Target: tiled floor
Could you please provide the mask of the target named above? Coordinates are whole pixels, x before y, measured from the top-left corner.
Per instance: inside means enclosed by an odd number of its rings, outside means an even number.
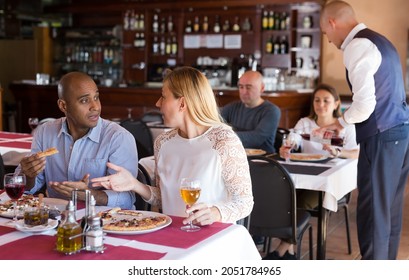
[[[350,256],[347,251],[347,243],[345,225],[345,220],[343,210],[336,213],[332,213],[330,217],[327,243],[326,258],[328,259],[343,260],[359,260],[360,256],[357,238],[356,223],[356,206],[357,192],[355,189],[349,207],[350,224],[352,248],[352,253]],[[403,215],[403,228],[401,238],[400,247],[398,255],[399,260],[409,260],[409,186],[409,181],[408,181],[405,194],[405,203]],[[306,234],[303,239],[302,256],[303,259],[308,259],[308,239]],[[316,219],[313,218],[314,228],[314,240],[316,240]]]

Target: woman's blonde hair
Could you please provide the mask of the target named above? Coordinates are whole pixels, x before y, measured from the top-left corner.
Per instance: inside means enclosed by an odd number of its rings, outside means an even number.
[[[188,113],[193,122],[198,125],[209,126],[222,123],[222,121],[213,91],[206,77],[199,71],[192,67],[184,66],[171,70],[169,69],[165,71],[164,76],[163,83],[167,85],[170,91],[171,91],[175,98],[179,98],[184,97],[187,107]]]

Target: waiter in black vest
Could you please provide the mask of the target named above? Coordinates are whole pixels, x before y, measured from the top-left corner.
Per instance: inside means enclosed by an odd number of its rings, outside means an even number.
[[[350,5],[343,1],[332,1],[323,7],[320,20],[321,29],[331,43],[343,51],[343,59],[347,73],[347,79],[353,95],[351,105],[337,122],[326,129],[337,130],[350,124],[355,124],[356,129],[357,141],[360,145],[360,151],[358,163],[358,189],[357,216],[358,238],[362,259],[396,259],[399,246],[402,223],[403,197],[409,169],[409,111],[407,106],[402,69],[398,53],[392,44],[383,36],[367,28],[364,24],[357,21],[354,11]]]

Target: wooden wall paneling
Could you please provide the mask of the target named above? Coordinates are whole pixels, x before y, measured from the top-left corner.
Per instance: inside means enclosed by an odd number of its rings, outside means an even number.
[[[109,11],[101,13],[90,11],[87,13],[72,13],[72,27],[76,28],[81,27],[112,27],[118,24],[122,24],[122,13],[119,11]]]
[[[101,117],[108,119],[123,119],[127,118],[128,112],[128,108],[132,108],[132,118],[140,118],[144,112],[157,109],[155,105],[161,94],[161,88],[146,88],[142,87],[130,88],[113,88],[100,86],[99,89],[102,108]],[[54,85],[43,86],[18,83],[11,83],[10,89],[14,96],[18,105],[18,110],[16,119],[18,132],[31,132],[27,122],[28,117],[36,116],[41,119],[49,117],[53,117],[57,118],[63,116],[57,106],[57,87]],[[264,94],[263,98],[267,99],[275,104],[281,109],[282,115],[280,122],[280,126],[287,128],[293,127],[300,118],[308,116],[312,93],[280,92],[281,93]],[[220,91],[215,89],[215,95],[219,106],[223,106],[235,100],[239,100],[238,91],[234,90]]]

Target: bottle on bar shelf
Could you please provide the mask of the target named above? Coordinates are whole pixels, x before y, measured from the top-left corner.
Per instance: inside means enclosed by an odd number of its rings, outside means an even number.
[[[144,14],[140,14],[139,19],[139,28],[140,30],[144,30],[145,28]]]
[[[249,17],[246,17],[243,23],[242,24],[241,29],[244,31],[250,31],[252,27],[251,28],[251,23]]]
[[[217,14],[215,17],[215,22],[213,28],[213,32],[216,33],[220,33],[221,28],[220,25],[219,21],[219,17]]]
[[[273,11],[269,11],[268,22],[268,28],[269,30],[273,30],[274,28],[274,13]]]
[[[171,49],[171,53],[172,55],[176,55],[178,50],[178,46],[176,36],[173,36],[172,38]]]
[[[230,31],[230,23],[228,19],[226,19],[224,23],[222,28],[224,32]]]
[[[172,15],[169,15],[167,25],[167,31],[170,33],[174,31],[174,29],[173,31],[174,27]]]
[[[185,29],[185,33],[191,33],[193,29],[192,26],[192,22],[191,20],[187,20],[186,26]]]
[[[157,33],[159,32],[159,28],[158,15],[156,14],[154,14],[153,19],[152,27],[152,31],[153,33]]]
[[[268,53],[272,53],[273,51],[273,36],[271,36],[270,39],[267,40],[265,48],[265,52]]]
[[[235,32],[239,32],[241,28],[240,27],[239,18],[237,15],[234,20],[234,25],[233,23],[232,30]]]
[[[195,16],[193,26],[193,30],[195,33],[199,32],[200,28],[199,21],[199,17],[197,16]]]
[[[163,16],[161,19],[160,28],[160,33],[166,33],[166,24],[167,26],[166,20]]]
[[[208,18],[207,16],[204,16],[203,21],[202,28],[202,32],[206,33],[207,32],[208,32],[209,25]]]
[[[262,30],[267,30],[268,28],[268,22],[269,20],[268,15],[268,11],[266,10],[263,11],[262,22]]]

